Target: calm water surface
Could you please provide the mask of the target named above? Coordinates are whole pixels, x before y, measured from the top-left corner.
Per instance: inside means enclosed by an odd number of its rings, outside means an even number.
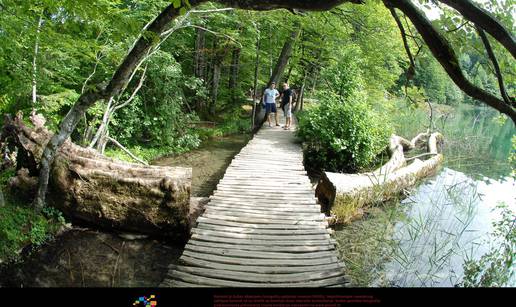
[[[347,226],[337,231],[336,236],[342,244],[342,249],[353,250],[354,244],[358,245],[362,235],[356,235],[357,243],[348,237],[372,227],[385,227],[386,231],[380,233],[371,231],[372,240],[377,240],[379,245],[383,244],[375,259],[366,261],[357,267],[365,274],[376,274],[372,277],[358,278],[360,285],[385,286],[454,286],[461,282],[463,277],[463,265],[465,260],[477,260],[492,248],[500,244],[500,239],[491,235],[494,231],[493,224],[501,219],[501,210],[496,206],[503,204],[509,208],[516,217],[516,183],[511,171],[509,156],[511,152],[511,138],[516,132],[514,125],[510,120],[501,123],[494,112],[484,108],[465,107],[436,121],[437,130],[443,132],[446,142],[443,151],[446,160],[443,169],[434,177],[426,181],[418,187],[403,201],[379,214],[371,216],[369,221],[359,222],[355,225]],[[397,129],[402,136],[411,136],[426,129],[422,123],[427,123],[426,114],[420,113]],[[353,266],[351,252],[341,250],[341,254]],[[513,277],[509,284],[516,287],[516,281]],[[387,237],[389,244],[379,243]],[[368,251],[360,250],[362,254]]]

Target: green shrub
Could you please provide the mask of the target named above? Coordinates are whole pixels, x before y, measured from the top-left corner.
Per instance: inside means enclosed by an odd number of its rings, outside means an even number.
[[[516,222],[514,218],[514,212],[506,204],[502,203],[496,206],[501,212],[501,220],[493,222],[494,230],[486,244],[490,245],[490,241],[498,244],[491,244],[489,251],[478,259],[466,259],[463,265],[464,272],[464,276],[460,286],[467,287],[495,287],[514,286],[516,271],[515,261],[516,255]]]
[[[354,94],[345,98],[330,93],[326,93],[318,106],[304,112],[300,114],[298,134],[305,143],[305,164],[312,168],[338,172],[355,172],[373,163],[376,157],[386,146],[392,130],[389,124],[372,111],[359,94]]]
[[[17,258],[19,250],[30,244],[37,246],[46,242],[60,227],[65,222],[62,217],[57,220],[54,218],[47,218],[42,214],[36,213],[32,207],[17,202],[7,194],[7,203],[2,207],[0,207],[0,259],[4,261]]]
[[[41,213],[35,211],[33,207],[29,204],[22,201],[18,195],[14,195],[10,193],[6,186],[9,179],[15,175],[15,170],[12,168],[0,172],[0,189],[5,197],[5,203],[0,208],[0,261],[9,261],[18,259],[20,250],[29,245],[38,246],[44,243],[56,233],[65,222],[65,220],[61,212],[55,208],[45,207]]]
[[[183,82],[189,83],[188,89],[194,97],[204,94],[198,80],[194,78],[188,78],[182,73],[181,66],[170,53],[159,51],[148,62],[148,68],[144,85],[130,104],[116,112],[111,120],[110,129],[110,134],[121,143],[128,147],[138,145],[154,148],[169,147],[189,150],[198,146],[199,141],[194,129],[190,127],[190,123],[198,120],[197,115],[188,111],[192,102],[187,99],[182,87]],[[128,99],[133,91],[127,90],[122,101]],[[133,83],[138,82],[133,79]]]

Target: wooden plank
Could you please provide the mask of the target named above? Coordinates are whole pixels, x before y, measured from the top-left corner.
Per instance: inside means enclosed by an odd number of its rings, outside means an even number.
[[[239,221],[233,222],[217,218],[211,218],[200,216],[197,220],[197,222],[211,224],[216,225],[231,226],[251,228],[262,229],[311,229],[315,228],[326,229],[326,228],[323,224],[317,225],[311,225],[289,224],[291,225],[283,224],[258,224]]]
[[[209,254],[203,254],[185,250],[182,255],[198,259],[214,262],[228,264],[247,265],[251,263],[255,266],[267,266],[265,267],[274,266],[306,266],[321,265],[338,262],[337,257],[333,256],[323,258],[298,260],[292,259],[262,259],[250,258],[232,257],[220,256]]]
[[[194,228],[191,233],[201,235],[223,237],[244,239],[253,240],[296,240],[329,240],[330,238],[329,234],[315,234],[303,235],[299,234],[293,235],[284,235],[280,237],[276,235],[272,235],[252,233],[237,233],[231,232],[217,231],[205,229]]]
[[[260,180],[260,181],[253,178],[241,178],[240,180],[236,180],[227,178],[222,178],[219,182],[219,184],[224,184],[231,188],[236,188],[259,187],[269,188],[270,187],[286,187],[302,189],[312,190],[312,185],[308,178],[304,179],[300,178],[293,180],[284,180],[270,181],[266,179]]]
[[[277,245],[279,246],[269,245],[265,246],[261,245],[249,245],[233,244],[216,242],[201,241],[194,239],[189,240],[188,244],[206,247],[223,248],[240,250],[257,251],[263,251],[265,250],[273,252],[279,252],[302,253],[308,252],[327,251],[334,251],[335,246],[330,244],[318,246],[289,246]]]
[[[293,199],[285,201],[271,200],[263,198],[256,198],[240,199],[232,197],[225,197],[227,198],[221,197],[214,197],[209,199],[211,201],[219,203],[237,204],[244,203],[251,204],[263,206],[278,207],[285,207],[289,206],[293,207],[305,205],[318,206],[318,204],[314,201],[301,201],[297,202]]]
[[[235,156],[238,157],[253,159],[262,159],[266,160],[268,159],[275,162],[278,162],[280,158],[284,158],[298,162],[302,162],[302,157],[301,153],[298,153],[299,147],[295,146],[291,147],[286,150],[282,150],[278,147],[276,147],[271,150],[261,150],[264,148],[256,145],[258,144],[250,143],[245,147]],[[297,151],[294,153],[291,151]]]
[[[267,182],[274,184],[280,184],[283,182],[297,183],[304,184],[309,184],[310,180],[307,178],[299,178],[299,176],[293,177],[287,177],[278,175],[264,174],[266,175],[250,174],[226,174],[222,180],[226,181],[249,181],[247,182],[253,181],[256,185]]]
[[[221,214],[203,213],[203,217],[211,218],[228,221],[253,224],[269,224],[292,225],[310,225],[319,226],[317,225],[327,226],[327,221],[309,221],[301,219],[297,220],[277,219],[272,219],[252,217],[231,216],[226,214]]]
[[[261,159],[236,159],[238,160],[233,160],[230,167],[239,168],[252,168],[258,170],[270,169],[293,170],[295,171],[304,172],[305,170],[303,166],[300,162],[292,160],[288,161],[282,161],[274,162],[273,160]],[[282,159],[277,157],[272,158],[275,159]]]
[[[245,216],[262,217],[264,218],[269,217],[277,219],[298,220],[298,219],[315,220],[322,221],[324,217],[324,214],[319,212],[314,212],[282,211],[268,211],[267,209],[261,210],[256,210],[243,208],[235,206],[231,207],[218,207],[214,205],[206,206],[206,211],[217,214],[222,213],[228,214],[232,216]]]
[[[310,183],[309,178],[300,178],[300,176],[285,176],[281,174],[272,174],[274,173],[266,174],[249,173],[238,172],[240,173],[226,173],[224,176],[224,180],[229,179],[234,181],[247,180],[249,181],[254,180],[255,184],[259,184],[264,182],[268,182],[280,184],[287,181],[290,182],[295,182],[307,184]]]
[[[317,199],[314,197],[300,197],[298,198],[277,196],[271,195],[267,195],[263,197],[257,198],[257,196],[248,195],[230,195],[226,194],[222,196],[218,194],[210,196],[210,199],[240,201],[256,200],[262,202],[284,202],[282,201],[316,203]]]
[[[282,240],[278,239],[272,240],[247,239],[213,236],[208,236],[195,233],[191,235],[192,239],[203,241],[214,242],[218,242],[226,244],[259,245],[264,246],[265,251],[267,246],[271,245],[274,246],[282,245],[285,246],[298,246],[302,245],[311,246],[326,246],[331,243],[331,241],[325,240],[298,240],[294,241],[290,240]]]
[[[209,209],[211,210],[225,212],[223,211],[233,212],[248,213],[261,214],[281,216],[300,216],[303,214],[307,215],[308,214],[317,215],[322,214],[317,210],[308,210],[301,208],[298,210],[293,209],[285,210],[278,210],[278,208],[258,208],[251,206],[241,206],[237,205],[233,206],[227,206],[214,204],[210,204],[205,206],[206,210]]]
[[[187,244],[185,247],[185,250],[189,250],[195,252],[206,254],[210,254],[222,256],[233,257],[251,258],[264,259],[308,259],[325,258],[335,256],[333,251],[318,252],[296,253],[281,252],[259,251],[247,251],[231,249],[219,248],[203,247],[196,245]]]
[[[248,179],[263,180],[284,180],[286,181],[295,180],[299,182],[309,182],[309,178],[305,175],[301,175],[279,174],[280,173],[275,174],[271,172],[267,173],[263,173],[235,172],[226,172],[223,178],[228,178],[239,179],[244,178]]]
[[[301,180],[305,178],[308,179],[306,174],[306,170],[298,168],[294,169],[294,168],[275,166],[258,165],[255,167],[247,167],[243,165],[237,166],[233,166],[230,164],[224,173],[233,172],[237,172],[244,173],[251,171],[255,173],[246,173],[249,174],[253,174],[262,176],[271,175],[278,175],[283,177]]]
[[[310,194],[315,195],[315,191],[309,183],[288,183],[279,181],[275,182],[262,182],[254,180],[246,182],[243,179],[230,181],[223,179],[217,183],[217,189],[225,188],[233,190],[245,190],[243,191],[252,190],[259,191],[264,190],[277,189],[281,190],[286,189],[296,191],[302,191],[313,192]]]
[[[270,188],[269,190],[255,191],[257,190],[238,190],[234,191],[229,189],[217,189],[213,191],[213,196],[230,197],[250,197],[254,198],[277,199],[282,199],[280,200],[289,199],[300,199],[311,200],[315,201],[317,199],[313,196],[315,195],[309,191],[289,191],[283,190],[279,187],[274,188]]]
[[[294,196],[296,201],[316,201],[317,199],[311,191],[290,191],[286,188],[279,186],[278,186],[260,190],[251,190],[253,189],[231,191],[230,189],[219,189],[215,190],[212,197],[221,195],[225,197],[246,198],[255,198],[259,197],[261,199],[277,199],[281,200],[290,199]]]
[[[291,175],[295,174],[299,175],[303,175],[307,174],[304,168],[300,168],[296,166],[288,167],[284,167],[269,165],[258,165],[254,166],[248,165],[237,165],[233,164],[227,168],[226,172],[233,172],[231,171],[240,172],[262,172],[266,174],[271,173],[276,173],[280,175],[284,175],[286,174]]]
[[[284,161],[274,162],[273,158],[274,159],[282,159],[279,157],[274,157],[268,160],[266,159],[262,160],[258,159],[239,159],[233,160],[228,168],[243,168],[248,169],[263,170],[268,169],[273,170],[277,169],[284,170],[291,170],[295,172],[306,172],[301,162],[293,161]]]
[[[224,208],[245,211],[250,210],[254,211],[267,212],[273,213],[273,212],[286,214],[293,213],[314,213],[318,214],[322,212],[319,205],[310,205],[288,206],[263,206],[251,204],[250,205],[226,203],[212,201],[207,204],[206,207]]]
[[[237,166],[252,167],[260,169],[260,166],[271,169],[276,168],[293,169],[300,170],[304,171],[303,162],[295,158],[291,158],[290,156],[282,156],[280,155],[268,158],[256,158],[256,155],[261,155],[270,156],[269,154],[263,153],[250,153],[243,155],[238,155],[232,160],[231,165]]]
[[[289,161],[293,161],[301,163],[303,162],[302,154],[288,152],[279,150],[276,148],[270,151],[266,150],[259,150],[258,148],[254,148],[252,143],[247,146],[241,151],[234,157],[243,157],[239,160],[245,160],[249,159],[254,160],[262,160],[275,163],[278,163],[284,160],[279,160],[282,158],[288,159]],[[295,150],[298,149],[294,147],[291,149]],[[271,155],[268,154],[271,153]]]
[[[204,223],[200,223],[196,228],[209,230],[213,230],[225,232],[247,233],[275,235],[280,236],[286,235],[309,234],[328,234],[327,230],[319,228],[309,229],[301,229],[303,230],[295,229],[286,230],[278,229],[262,229],[239,227],[228,227],[217,225],[213,225]]]
[[[240,178],[252,179],[253,178],[259,179],[262,181],[269,180],[273,181],[290,180],[297,180],[297,182],[306,182],[307,178],[302,178],[307,176],[306,174],[301,172],[296,172],[289,170],[283,170],[278,168],[272,169],[263,168],[259,169],[230,169],[228,168],[225,174],[230,178],[232,175],[233,177],[237,176]]]
[[[300,202],[302,201],[296,202],[295,200],[291,201],[281,202],[282,203],[276,202],[264,202],[260,199],[250,199],[243,201],[237,201],[221,198],[217,199],[209,200],[209,203],[226,204],[234,205],[251,206],[263,207],[278,208],[299,208],[308,207],[321,209],[320,205],[312,201],[304,202]]]
[[[224,198],[237,199],[241,198],[248,199],[265,200],[294,201],[316,202],[317,200],[312,193],[306,192],[281,192],[276,189],[271,189],[268,191],[238,191],[216,190],[212,193],[212,198],[217,198],[215,197]]]
[[[297,205],[289,204],[262,204],[254,202],[250,202],[246,203],[226,201],[213,200],[208,202],[209,205],[215,206],[246,209],[255,210],[267,210],[281,212],[292,212],[321,213],[321,209],[320,205],[312,204],[301,204]]]
[[[230,181],[232,184],[237,183],[236,187],[240,184],[264,185],[275,185],[278,183],[267,180],[269,178],[267,174],[263,175],[260,181],[256,179],[255,175],[259,174],[249,174],[249,178],[239,178],[239,180],[234,179],[227,177],[222,178],[220,181],[222,182],[226,181]],[[308,187],[311,186],[311,182],[309,178],[305,176],[297,176],[294,178],[284,178],[278,179],[278,182],[285,185],[296,185],[301,187],[304,186]]]
[[[231,162],[239,163],[244,165],[257,166],[261,165],[266,166],[289,167],[298,166],[296,167],[303,166],[303,162],[299,160],[299,158],[288,155],[282,155],[281,153],[277,153],[255,152],[250,151],[243,153],[237,154]]]
[[[218,225],[214,225],[205,223],[199,223],[196,228],[212,230],[224,231],[242,233],[251,233],[272,234],[282,236],[280,235],[297,234],[329,234],[330,236],[334,234],[334,232],[331,228],[323,229],[325,228],[299,229],[290,229],[286,230],[282,229],[262,229],[242,227],[231,227]]]
[[[266,283],[284,283],[305,282],[319,280],[334,277],[343,276],[344,272],[337,270],[330,270],[314,272],[300,273],[270,274],[265,274],[245,272],[245,273],[233,271],[196,267],[188,267],[179,265],[171,266],[172,270],[188,273],[195,275],[220,279],[224,279],[238,281],[242,281]]]
[[[314,221],[322,221],[325,219],[325,215],[321,213],[297,213],[285,214],[281,215],[276,213],[270,214],[263,212],[246,212],[235,210],[229,210],[221,208],[215,208],[206,206],[205,214],[219,214],[228,215],[234,217],[262,218],[266,219],[282,221],[285,220],[292,220],[299,221],[297,220]]]
[[[329,286],[337,284],[345,284],[346,280],[342,277],[337,277],[329,278],[318,281],[307,282],[291,283],[265,283],[247,282],[243,282],[219,279],[215,278],[211,278],[190,274],[175,270],[172,275],[174,279],[178,279],[186,282],[217,287],[320,287]]]
[[[252,189],[254,191],[268,191],[275,188],[280,191],[285,190],[299,192],[307,192],[314,195],[315,191],[310,185],[293,184],[279,183],[281,184],[275,183],[268,185],[256,181],[251,184],[247,184],[243,182],[235,181],[229,184],[222,180],[217,185],[217,189],[219,190],[223,189],[233,191],[248,191]]]

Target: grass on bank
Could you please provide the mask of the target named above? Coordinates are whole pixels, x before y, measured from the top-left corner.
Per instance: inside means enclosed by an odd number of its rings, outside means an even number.
[[[5,262],[16,261],[19,257],[22,249],[30,245],[35,246],[41,245],[54,236],[66,221],[58,210],[48,207],[41,212],[37,214],[28,202],[19,199],[16,195],[12,195],[7,188],[7,182],[15,173],[14,169],[9,169],[0,173],[0,188],[3,193],[5,203],[0,208],[0,263]]]

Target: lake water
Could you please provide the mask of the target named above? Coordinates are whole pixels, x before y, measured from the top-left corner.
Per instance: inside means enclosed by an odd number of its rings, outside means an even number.
[[[508,157],[511,151],[511,138],[516,132],[513,123],[509,120],[501,124],[493,112],[484,108],[461,108],[455,112],[437,120],[437,130],[442,131],[446,139],[444,149],[445,165],[437,175],[421,184],[405,199],[395,205],[387,205],[380,210],[373,211],[367,219],[339,229],[336,234],[342,255],[351,271],[357,285],[374,286],[445,287],[458,285],[464,277],[463,267],[465,260],[477,260],[492,249],[496,249],[501,243],[500,238],[492,235],[494,230],[493,224],[501,219],[501,210],[498,205],[503,204],[512,212],[513,228],[516,214],[516,184]],[[425,115],[420,113],[412,118],[413,122],[406,122],[404,127],[398,127],[401,135],[412,136],[418,131],[424,131]],[[372,250],[371,256],[360,259],[354,253],[363,255]],[[516,286],[514,274],[508,285]],[[368,240],[368,246],[362,247],[360,241]],[[507,273],[515,270],[514,265]]]
[[[405,209],[406,219],[395,223],[393,238],[398,244],[393,253],[393,259],[386,264],[386,278],[392,284],[400,286],[453,286],[461,282],[463,275],[463,264],[466,259],[478,259],[499,243],[498,238],[490,236],[494,229],[492,223],[501,219],[501,210],[497,208],[497,204],[505,204],[516,214],[516,183],[514,179],[477,181],[462,173],[445,167],[436,177],[419,186],[415,192],[400,203]]]

